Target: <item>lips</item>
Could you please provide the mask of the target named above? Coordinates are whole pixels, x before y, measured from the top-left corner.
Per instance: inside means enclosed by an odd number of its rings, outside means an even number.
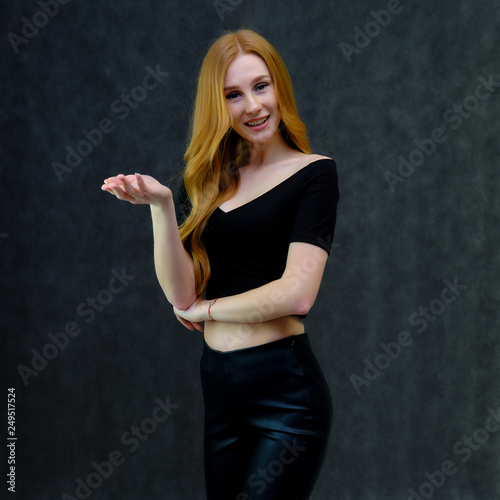
[[[265,117],[250,121],[251,122],[247,122],[244,124],[250,127],[257,127],[262,125],[268,120],[270,115],[267,115],[269,116]]]

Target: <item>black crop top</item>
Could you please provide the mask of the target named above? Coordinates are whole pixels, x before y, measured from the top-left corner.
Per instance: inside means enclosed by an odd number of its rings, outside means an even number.
[[[280,183],[256,198],[226,213],[219,208],[210,217],[202,236],[202,240],[209,258],[211,269],[211,276],[205,291],[206,300],[238,294],[261,286],[281,277],[285,269],[289,243],[294,242],[305,242],[319,246],[330,254],[336,219],[336,209],[339,196],[336,165],[332,159],[319,159],[302,168]],[[187,199],[184,188],[176,203],[179,225],[190,210],[186,205]]]

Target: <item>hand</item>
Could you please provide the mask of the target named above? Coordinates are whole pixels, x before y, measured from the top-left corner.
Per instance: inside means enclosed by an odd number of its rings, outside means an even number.
[[[175,315],[181,324],[187,328],[192,331],[195,329],[201,332],[203,332],[203,328],[201,324],[198,322],[191,322],[186,320],[179,316],[180,315],[175,314]]]
[[[161,206],[173,197],[170,189],[162,184],[152,177],[147,175],[144,176],[137,173],[134,175],[126,175],[120,174],[117,176],[106,179],[101,189],[114,195],[119,199],[135,204],[148,204],[154,206]]]
[[[188,329],[193,330],[193,327],[200,331],[203,331],[201,324],[201,322],[209,320],[208,313],[208,308],[210,301],[204,300],[200,300],[195,302],[188,308],[184,310],[180,310],[173,306],[174,313],[179,321]]]

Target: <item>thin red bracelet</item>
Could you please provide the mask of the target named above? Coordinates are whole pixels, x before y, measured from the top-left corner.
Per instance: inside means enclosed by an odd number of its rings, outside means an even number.
[[[218,299],[219,301],[219,298],[214,299],[209,305],[208,310],[208,315],[210,319],[210,320],[215,321],[212,317],[210,313],[210,311],[211,307],[215,304]]]

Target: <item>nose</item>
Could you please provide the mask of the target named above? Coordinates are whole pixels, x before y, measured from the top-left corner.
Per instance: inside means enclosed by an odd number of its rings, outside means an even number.
[[[259,111],[262,107],[261,103],[258,97],[252,94],[247,98],[246,103],[246,113],[249,114],[254,114]]]

